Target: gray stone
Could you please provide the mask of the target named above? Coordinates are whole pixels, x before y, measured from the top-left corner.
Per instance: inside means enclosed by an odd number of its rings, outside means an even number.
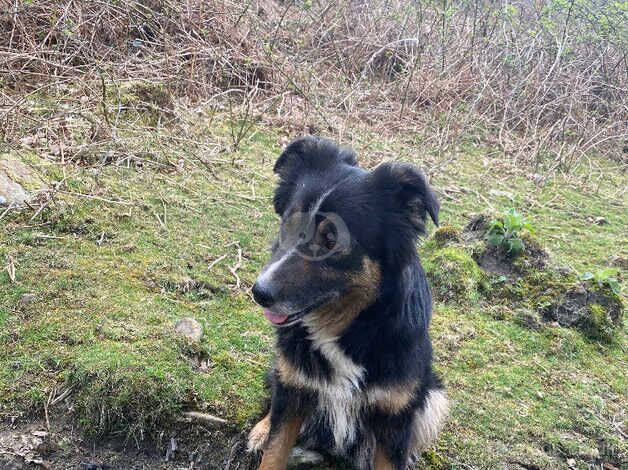
[[[202,339],[203,335],[203,330],[202,326],[198,321],[194,319],[189,317],[185,317],[177,321],[175,325],[175,331],[180,334],[184,336],[192,342],[197,343]]]
[[[28,194],[21,185],[11,180],[5,173],[0,170],[0,205],[8,206],[11,205],[15,207],[22,206],[29,198]]]
[[[20,307],[25,307],[32,303],[36,300],[36,296],[35,295],[31,293],[26,293],[28,294],[23,294],[18,303]]]
[[[30,191],[36,191],[46,186],[34,170],[23,162],[17,157],[8,153],[0,153],[0,206],[23,207],[30,199]]]

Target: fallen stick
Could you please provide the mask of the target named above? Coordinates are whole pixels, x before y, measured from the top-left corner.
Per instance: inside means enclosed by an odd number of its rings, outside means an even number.
[[[185,420],[192,420],[201,421],[206,423],[217,424],[228,424],[229,422],[222,418],[209,414],[201,412],[195,411],[189,411],[181,413]]]

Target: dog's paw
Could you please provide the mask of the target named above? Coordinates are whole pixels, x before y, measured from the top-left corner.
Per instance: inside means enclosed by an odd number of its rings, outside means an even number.
[[[249,452],[258,452],[262,450],[267,441],[270,429],[270,416],[268,415],[257,423],[250,432],[248,438],[248,443],[247,448]]]

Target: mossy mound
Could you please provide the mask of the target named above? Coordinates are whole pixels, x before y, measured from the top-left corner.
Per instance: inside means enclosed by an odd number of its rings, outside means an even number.
[[[531,269],[545,269],[548,264],[549,256],[540,243],[533,235],[527,232],[523,232],[519,235],[523,243],[523,251],[516,255],[507,252],[504,248],[492,246],[484,241],[485,236],[489,227],[489,223],[492,218],[489,214],[479,214],[472,217],[471,221],[464,229],[462,235],[474,258],[484,272],[501,276],[505,276],[510,279],[519,278]]]
[[[580,281],[576,273],[569,269],[553,267],[549,254],[535,237],[527,232],[520,236],[524,244],[524,250],[515,257],[500,247],[491,246],[484,239],[491,219],[490,215],[481,214],[474,217],[462,232],[451,226],[442,226],[422,248],[425,269],[432,288],[435,299],[444,302],[465,302],[483,299],[491,303],[509,305],[515,314],[508,316],[523,327],[539,330],[548,322],[578,329],[591,339],[611,341],[615,333],[623,325],[623,303],[621,298],[608,287]]]
[[[166,350],[165,355],[170,361],[154,365],[156,358],[130,351],[130,347],[120,347],[119,349],[90,347],[77,360],[68,377],[68,384],[79,390],[74,399],[75,413],[87,435],[94,437],[98,437],[110,434],[124,433],[141,440],[145,437],[145,433],[165,426],[167,417],[175,416],[181,409],[182,404],[190,401],[190,391],[189,387],[192,371],[188,365],[175,360],[180,353],[173,338],[173,348]],[[166,368],[162,368],[162,364],[166,364]]]
[[[561,326],[576,327],[590,338],[605,341],[612,340],[617,329],[623,325],[623,304],[621,298],[608,287],[600,287],[590,283],[586,284],[580,283],[565,292],[548,306],[544,311],[546,318],[558,322]]]
[[[428,278],[430,281],[435,298],[441,301],[449,301],[453,300],[464,301],[478,300],[480,290],[485,282],[485,276],[469,253],[461,247],[447,246],[430,252],[426,258],[424,264]]]
[[[487,297],[494,302],[507,300],[516,308],[520,308],[516,317],[518,323],[532,329],[540,329],[539,319],[548,322],[554,322],[563,327],[577,328],[590,338],[606,341],[612,340],[615,331],[623,325],[623,301],[609,288],[602,288],[590,283],[582,283],[573,272],[547,267],[543,269],[528,269],[515,279],[504,279],[504,282],[491,282],[491,289],[487,290]]]
[[[450,225],[444,225],[434,232],[432,237],[435,242],[441,246],[451,242],[458,242],[462,241],[460,231],[456,228]]]
[[[525,308],[517,311],[514,318],[516,323],[529,329],[535,330],[539,330],[543,327],[541,316],[537,311]]]

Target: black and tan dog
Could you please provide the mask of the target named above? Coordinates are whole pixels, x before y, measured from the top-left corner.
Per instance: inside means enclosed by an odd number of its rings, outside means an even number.
[[[254,299],[265,308],[265,316],[277,328],[276,357],[270,376],[272,395],[270,412],[250,431],[249,450],[262,452],[261,470],[282,470],[297,439],[300,446],[344,457],[357,469],[405,469],[422,449],[434,441],[447,414],[448,402],[444,389],[432,368],[432,349],[428,331],[433,300],[415,248],[418,235],[424,234],[427,215],[437,224],[439,204],[421,171],[409,164],[381,164],[370,172],[358,167],[354,153],[320,137],[303,137],[289,144],[273,167],[280,179],[274,198],[275,211],[282,217],[281,229],[270,260],[253,286]]]

